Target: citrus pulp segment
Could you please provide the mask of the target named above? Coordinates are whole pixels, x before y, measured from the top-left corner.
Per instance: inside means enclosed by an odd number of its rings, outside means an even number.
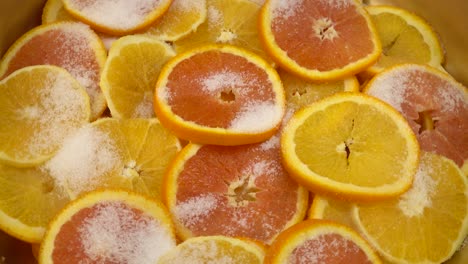
[[[377,60],[381,52],[381,48],[376,31],[367,13],[358,1],[350,0],[339,0],[335,1],[321,0],[306,1],[302,0],[287,1],[281,0],[271,0],[264,3],[259,19],[259,30],[262,43],[268,54],[283,68],[297,75],[310,80],[328,80],[339,79],[353,75],[365,69]]]
[[[173,1],[167,12],[163,15],[161,19],[146,30],[145,33],[152,35],[163,41],[176,41],[197,30],[198,26],[206,20],[207,12],[206,0],[173,0]]]
[[[281,122],[285,109],[285,102],[284,93],[278,73],[266,62],[255,54],[233,46],[221,45],[209,45],[194,49],[178,55],[168,62],[163,68],[157,82],[154,101],[155,112],[160,121],[178,137],[198,143],[224,145],[238,145],[259,142],[267,139],[275,133]]]
[[[468,113],[468,90],[449,75],[432,67],[414,64],[403,64],[388,69],[375,76],[364,89],[365,93],[378,98],[386,102],[402,113],[418,138],[422,150],[438,153],[452,159],[461,167],[468,158]]]
[[[245,239],[241,239],[221,236],[202,236],[200,237],[191,238],[183,242],[160,258],[157,264],[190,263],[219,263],[242,264],[248,263],[251,264],[262,264],[265,253],[265,248],[256,242]]]
[[[174,248],[176,244],[172,222],[166,208],[157,200],[153,200],[137,194],[119,190],[102,190],[89,193],[70,203],[52,220],[40,248],[39,263],[113,263],[146,264],[156,263],[160,257],[168,251]]]
[[[268,250],[265,259],[265,264],[275,264],[288,263],[292,264],[311,263],[357,263],[380,264],[381,262],[379,258],[368,243],[357,233],[348,227],[333,222],[314,219],[301,222],[287,229],[280,234]]]
[[[205,21],[198,27],[196,31],[173,43],[178,53],[184,52],[195,47],[210,44],[228,44],[237,46],[251,51],[265,58],[266,55],[262,48],[258,34],[257,20],[261,6],[258,4],[248,0],[206,0],[207,8],[207,16]]]
[[[410,186],[417,168],[419,156],[419,148],[416,137],[403,117],[390,106],[374,98],[358,93],[349,93],[343,92],[328,97],[296,112],[288,122],[283,132],[281,142],[282,157],[286,168],[294,179],[315,193],[329,195],[342,199],[363,200],[379,199],[397,196],[407,190]]]
[[[64,7],[69,13],[77,19],[90,25],[98,31],[113,35],[122,35],[136,32],[149,26],[153,23],[167,11],[172,1],[173,0],[136,0],[132,1],[124,0],[93,0],[89,1],[71,0],[63,0]]]
[[[420,165],[413,184],[410,190],[401,196],[391,200],[383,202],[364,204],[357,204],[353,209],[354,220],[359,229],[380,254],[392,262],[399,263],[441,263],[449,258],[461,244],[468,233],[468,183],[467,179],[453,161],[433,153],[422,152]]]
[[[62,0],[47,0],[47,1],[44,6],[42,16],[42,24],[48,24],[59,21],[76,21],[76,19],[67,12],[64,8]]]
[[[81,129],[77,133],[66,139],[62,147],[54,157],[41,167],[48,172],[58,185],[65,189],[73,199],[82,193],[101,188],[121,188],[144,194],[156,198],[160,198],[163,174],[168,165],[180,148],[180,144],[177,138],[171,134],[154,119],[125,119],[121,120],[106,118],[97,121]]]
[[[30,243],[39,243],[41,242],[49,222],[59,210],[65,206],[70,200],[69,196],[60,187],[56,185],[51,177],[46,173],[37,168],[18,168],[5,165],[0,165],[0,183],[2,187],[0,190],[0,228],[12,236]]]
[[[287,106],[295,110],[306,106],[321,99],[339,92],[347,91],[352,92],[359,92],[359,84],[357,78],[354,76],[341,80],[328,82],[313,82],[305,80],[283,70],[279,69],[278,71],[285,91]]]
[[[335,199],[318,195],[314,195],[313,201],[308,213],[308,219],[321,219],[331,221],[342,224],[351,228],[354,230],[358,230],[355,225],[352,219],[352,204],[348,202]]]
[[[406,10],[397,7],[389,6],[372,6],[365,6],[377,30],[382,47],[382,54],[377,62],[366,70],[368,72],[373,75],[388,67],[403,63],[410,63],[427,64],[437,68],[444,62],[444,52],[437,35],[429,24],[421,18],[414,14]]]
[[[100,85],[107,100],[108,106],[113,117],[122,118],[149,118],[154,117],[153,100],[153,93],[156,82],[162,67],[175,53],[171,47],[164,42],[160,41],[148,36],[138,35],[132,35],[123,37],[114,42],[109,52],[108,58],[104,67],[101,77]]]
[[[245,237],[266,243],[270,243],[284,229],[302,220],[305,216],[308,197],[308,192],[291,179],[281,165],[281,161],[278,138],[274,137],[264,143],[238,146],[197,145],[189,143],[179,154],[169,168],[165,177],[164,200],[172,214],[178,236],[184,240],[196,236],[224,235],[234,237]]]
[[[100,38],[87,26],[81,23],[71,22],[59,22],[51,24],[39,26],[29,31],[20,38],[12,45],[4,56],[0,64],[0,79],[4,78],[16,70],[27,66],[48,64],[58,66],[67,70],[86,90],[91,100],[91,117],[93,120],[99,117],[106,107],[106,103],[99,85],[99,78],[107,56],[106,51]]]
[[[16,71],[0,82],[0,162],[23,167],[37,165],[52,157],[59,148],[64,138],[73,133],[82,126],[89,122],[90,113],[89,98],[82,86],[66,71],[58,67],[41,65],[43,66],[31,66]]]

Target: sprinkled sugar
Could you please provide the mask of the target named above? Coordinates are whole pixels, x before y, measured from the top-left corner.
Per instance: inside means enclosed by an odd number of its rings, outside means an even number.
[[[368,91],[368,94],[376,97],[386,102],[392,106],[400,112],[402,112],[402,103],[406,101],[406,89],[408,81],[404,72],[406,70],[397,70],[392,74],[388,74],[382,77],[377,77],[373,83],[373,88]]]
[[[229,128],[234,130],[238,130],[246,132],[253,132],[265,130],[271,128],[273,124],[277,124],[281,118],[283,114],[281,107],[276,105],[271,102],[250,102],[244,106],[237,115],[232,121]]]
[[[301,0],[276,0],[278,1],[273,1],[273,7],[274,11],[273,18],[275,18],[279,16],[283,19],[287,19],[295,15],[298,10],[299,6],[303,1]]]
[[[128,29],[137,26],[144,21],[145,17],[160,4],[160,0],[131,0],[133,1],[125,0],[89,0],[87,1],[73,1],[74,6],[92,20],[97,23],[119,29]]]
[[[208,25],[218,25],[222,23],[223,23],[223,16],[219,10],[212,6],[209,6],[208,9],[207,17]]]
[[[68,189],[76,195],[84,191],[88,191],[94,189],[103,179],[108,174],[117,168],[120,168],[123,162],[118,150],[113,141],[109,138],[107,134],[91,126],[87,126],[82,128],[72,136],[65,140],[62,147],[56,155],[44,165],[41,169],[47,171],[57,182],[61,186]]]
[[[216,93],[227,87],[236,88],[244,88],[248,88],[249,85],[253,85],[253,81],[246,82],[244,77],[241,74],[226,70],[219,71],[220,72],[213,74],[202,80],[203,89],[212,93]],[[243,90],[239,89],[238,92]]]
[[[217,208],[217,201],[216,197],[210,194],[206,194],[196,197],[192,198],[182,203],[179,203],[176,205],[174,214],[181,222],[188,226],[191,226],[196,224],[203,218],[207,217],[210,213],[212,211]]]
[[[106,202],[98,205],[96,212],[84,220],[84,225],[80,227],[79,233],[83,246],[85,254],[93,261],[116,263],[139,264],[153,264],[165,253],[169,250],[175,247],[175,243],[169,233],[165,228],[161,227],[157,220],[145,215],[138,217],[130,208],[119,203],[115,203]]]

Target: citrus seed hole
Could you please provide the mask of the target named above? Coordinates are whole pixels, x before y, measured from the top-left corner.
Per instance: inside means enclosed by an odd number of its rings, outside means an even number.
[[[253,182],[250,177],[244,177],[237,181],[229,184],[228,193],[228,198],[231,204],[238,206],[246,206],[250,202],[256,201],[256,193],[261,190],[257,188],[253,185]]]
[[[420,125],[420,127],[418,133],[420,134],[424,131],[429,130],[427,131],[434,130],[437,123],[437,119],[436,121],[432,116],[431,111],[423,111],[418,113],[418,119],[413,121]]]
[[[333,21],[328,18],[321,18],[316,20],[313,26],[313,31],[314,29],[315,34],[320,40],[324,40],[329,39],[327,40],[332,40],[337,37],[338,37],[338,32],[334,29],[334,25]]]
[[[47,194],[47,193],[51,193],[54,189],[55,187],[55,183],[53,179],[51,178],[47,178],[49,179],[45,179],[41,184],[41,189],[42,193]]]
[[[216,42],[221,43],[231,43],[235,38],[236,40],[237,36],[232,30],[228,29],[223,29],[218,37],[217,36]]]
[[[222,91],[220,94],[220,99],[225,102],[229,102],[228,103],[235,101],[236,97],[232,90],[228,90],[230,91]]]

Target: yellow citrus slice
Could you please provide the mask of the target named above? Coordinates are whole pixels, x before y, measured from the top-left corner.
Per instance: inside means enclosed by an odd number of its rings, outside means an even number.
[[[59,21],[76,21],[76,19],[67,12],[64,8],[62,0],[47,0],[46,4],[44,6],[42,16],[42,24],[48,24]]]
[[[180,138],[203,144],[235,145],[259,142],[267,139],[275,133],[281,122],[285,109],[285,102],[284,93],[278,73],[266,62],[258,56],[250,52],[233,46],[221,45],[208,45],[180,54],[171,60],[163,67],[156,86],[154,106],[156,114],[162,123]]]
[[[282,232],[268,250],[265,259],[265,264],[274,264],[289,263],[293,264],[308,263],[357,263],[380,264],[381,262],[379,258],[368,243],[357,233],[348,227],[332,222],[321,220],[314,219],[301,222]]]
[[[207,16],[205,22],[200,25],[196,31],[173,43],[178,53],[183,52],[198,46],[210,44],[228,44],[237,46],[251,51],[263,57],[266,57],[260,42],[258,34],[257,20],[261,6],[258,4],[248,0],[206,0],[207,6]]]
[[[105,99],[99,86],[99,78],[107,56],[106,51],[100,38],[87,26],[81,23],[71,22],[61,22],[39,26],[29,31],[16,41],[9,49],[0,63],[0,79],[4,78],[16,70],[28,66],[45,64],[58,66],[67,70],[86,90],[91,100],[91,117],[93,120],[99,117],[106,107]]]
[[[161,256],[176,246],[173,226],[166,208],[157,200],[153,200],[137,194],[116,190],[103,190],[89,193],[67,205],[52,221],[41,244],[39,256],[39,263],[117,263],[140,264],[155,264]]]
[[[52,157],[61,145],[64,138],[73,133],[82,126],[89,122],[90,111],[89,104],[89,98],[82,86],[66,71],[59,67],[45,66],[31,66],[18,70],[0,82],[0,161],[17,166],[31,166],[39,164]]]
[[[123,37],[116,41],[112,46],[102,73],[100,85],[107,100],[108,106],[113,117],[124,118],[135,118],[139,117],[146,118],[154,117],[153,100],[154,96],[153,94],[158,76],[162,67],[175,53],[169,45],[163,42],[148,36],[138,35],[132,35]]]
[[[354,230],[358,230],[355,225],[352,219],[352,203],[335,199],[318,195],[314,195],[313,201],[308,213],[308,219],[320,219],[327,220],[339,223],[348,226]]]
[[[45,232],[48,223],[60,209],[64,207],[70,200],[69,196],[64,191],[61,187],[56,185],[53,179],[45,172],[38,168],[18,168],[5,165],[0,165],[0,183],[2,187],[0,190],[0,228],[12,236],[30,243],[40,243]]]
[[[377,30],[378,35],[382,45],[382,53],[377,63],[368,68],[366,71],[373,75],[390,66],[403,63],[410,63],[427,64],[437,68],[440,67],[444,60],[444,52],[437,35],[430,25],[420,17],[406,10],[392,6],[365,6]]]
[[[162,264],[187,263],[220,263],[243,264],[262,264],[265,254],[265,247],[256,242],[245,239],[241,239],[222,236],[202,236],[188,239],[161,257],[157,263]]]
[[[196,31],[200,24],[201,24],[206,20],[207,12],[206,0],[174,0],[168,10],[159,21],[155,23],[144,32],[156,37],[161,40],[166,41],[170,41],[172,42],[181,39],[192,32]]]
[[[410,186],[417,169],[419,154],[419,148],[416,137],[403,117],[393,108],[377,99],[358,93],[347,93],[343,92],[326,98],[296,112],[287,124],[283,132],[281,144],[283,157],[286,167],[294,179],[315,193],[331,195],[343,199],[369,200],[396,196],[407,190]]]
[[[164,200],[172,214],[177,232],[182,239],[198,236],[224,235],[234,237],[245,237],[266,243],[270,243],[281,231],[298,222],[304,218],[307,208],[308,192],[292,180],[282,166],[280,153],[279,138],[275,136],[266,142],[239,146],[224,146],[188,144],[179,154],[169,168],[165,177]]]
[[[285,90],[286,100],[288,108],[297,109],[307,106],[319,100],[336,93],[345,91],[354,92],[359,92],[359,84],[357,79],[355,76],[349,77],[343,80],[324,82],[313,82],[305,80],[283,70],[279,69],[278,71]]]
[[[376,31],[366,11],[357,1],[351,0],[330,1],[318,0],[309,1],[301,0],[290,1],[270,0],[263,5],[259,20],[259,30],[261,39],[267,52],[280,66],[297,75],[310,80],[332,80],[354,75],[376,62],[381,52],[381,48]]]
[[[98,31],[113,35],[122,35],[134,32],[138,30],[143,29],[149,26],[153,23],[167,11],[172,1],[173,0],[139,0],[135,1],[121,0],[93,0],[89,1],[71,0],[63,0],[64,7],[70,14],[79,20],[88,24]]]
[[[91,191],[102,187],[121,188],[127,189],[153,197],[160,198],[162,187],[162,180],[164,172],[169,163],[180,149],[180,144],[177,138],[171,134],[155,119],[124,119],[120,120],[108,118],[103,118],[81,129],[77,133],[66,139],[62,147],[54,157],[43,165],[43,170],[47,171],[56,182],[56,184],[65,188],[72,198],[78,196],[81,192]]]
[[[422,150],[433,152],[443,155],[453,160],[461,167],[468,158],[468,89],[454,79],[448,74],[428,66],[415,64],[404,64],[392,67],[375,76],[364,89],[365,93],[383,100],[395,108],[404,116],[419,140]]]
[[[382,202],[365,204],[357,204],[353,209],[353,217],[359,229],[373,246],[377,249],[382,256],[395,263],[441,263],[452,256],[468,233],[468,181],[454,162],[444,157],[433,153],[423,152],[421,156],[421,162],[412,187],[409,191],[397,198]]]

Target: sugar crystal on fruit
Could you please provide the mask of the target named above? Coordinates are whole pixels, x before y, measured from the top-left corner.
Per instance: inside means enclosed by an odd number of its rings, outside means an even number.
[[[191,198],[186,201],[177,204],[175,208],[174,214],[180,221],[189,226],[194,225],[198,222],[203,218],[207,216],[214,210],[217,208],[217,200],[215,196],[211,194],[205,194]]]
[[[279,135],[274,135],[267,140],[261,143],[260,146],[261,150],[266,151],[268,151],[274,148],[279,148],[280,144],[280,140]]]
[[[372,88],[368,92],[369,95],[374,96],[386,102],[392,106],[401,113],[402,111],[402,104],[406,99],[406,88],[408,84],[408,77],[402,70],[398,70],[393,73],[384,76],[378,77],[373,81]]]
[[[237,88],[249,88],[250,85],[254,85],[252,81],[246,81],[244,76],[242,74],[227,70],[222,70],[215,73],[201,80],[204,89],[209,92],[214,93],[221,91],[224,89],[229,88],[235,89],[238,93],[242,93],[242,89],[236,89]]]
[[[217,25],[222,23],[223,21],[223,16],[221,12],[219,10],[212,6],[209,6],[208,9],[207,18],[209,25]]]
[[[56,155],[41,168],[47,171],[57,182],[61,186],[77,194],[84,191],[88,191],[93,189],[102,182],[103,178],[117,168],[122,163],[120,153],[112,139],[104,132],[90,126],[82,128],[71,136],[65,139],[63,145]]]
[[[230,129],[238,130],[246,132],[253,132],[266,130],[275,126],[280,120],[283,114],[281,107],[277,106],[272,102],[257,102],[253,101],[255,102],[250,102],[242,107],[230,124]]]
[[[126,0],[92,0],[90,1],[73,1],[73,6],[85,14],[95,22],[104,25],[120,29],[127,29],[138,25],[144,21],[145,17],[149,14],[156,8],[157,8],[161,1],[151,0],[134,0],[130,1]]]
[[[167,229],[162,227],[159,221],[145,214],[141,215],[137,214],[129,207],[121,203],[115,202],[107,202],[96,205],[94,212],[85,219],[83,224],[79,229],[79,233],[85,254],[90,260],[95,261],[114,263],[143,264],[155,263],[161,256],[169,250],[175,247],[175,242]]]

